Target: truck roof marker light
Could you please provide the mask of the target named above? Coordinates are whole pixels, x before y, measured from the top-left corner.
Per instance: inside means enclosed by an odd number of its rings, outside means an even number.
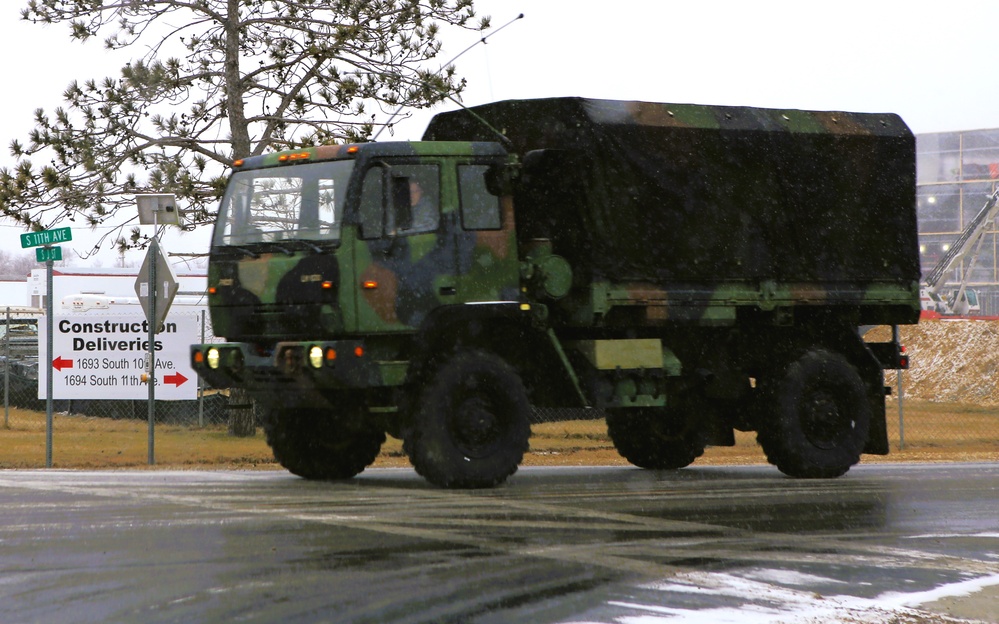
[[[377,281],[373,280],[365,280],[362,284],[363,289],[370,290],[377,289],[379,285]]]
[[[348,149],[346,150],[348,154],[356,154],[359,150],[359,146],[355,145],[352,145],[346,148]]]
[[[304,160],[311,158],[310,152],[304,152],[285,153],[278,155],[278,161],[283,163],[284,162]]]
[[[238,159],[234,161],[233,160],[232,166],[235,167],[240,167],[244,165],[245,163],[244,159]]]
[[[361,346],[356,346],[354,349],[354,355],[359,358],[364,356],[364,348]]]

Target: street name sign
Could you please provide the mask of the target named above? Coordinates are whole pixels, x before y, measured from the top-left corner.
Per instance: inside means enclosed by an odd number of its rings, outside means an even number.
[[[58,246],[46,246],[42,247],[36,247],[36,259],[38,262],[57,261],[62,260],[62,248]]]
[[[67,242],[73,239],[70,227],[65,227],[26,233],[22,233],[20,236],[22,248],[28,248]]]

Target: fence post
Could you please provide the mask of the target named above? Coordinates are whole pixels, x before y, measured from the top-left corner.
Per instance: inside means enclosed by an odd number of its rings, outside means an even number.
[[[897,370],[898,398],[899,426],[899,435],[900,439],[899,450],[904,450],[904,411],[903,407],[904,401],[904,387],[903,382],[904,370]]]
[[[6,321],[4,337],[4,405],[5,411],[4,428],[9,430],[9,384],[10,362],[9,343],[10,345],[10,306],[6,307]]]
[[[199,428],[204,428],[204,383],[201,375],[198,375],[198,424]],[[205,344],[205,310],[200,310],[200,344]]]

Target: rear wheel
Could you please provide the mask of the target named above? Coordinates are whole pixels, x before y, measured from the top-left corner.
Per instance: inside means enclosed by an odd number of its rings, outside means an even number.
[[[690,464],[704,452],[704,445],[699,439],[698,432],[692,428],[682,414],[665,408],[628,408],[608,411],[606,419],[609,435],[620,455],[634,465],[648,469],[665,470],[682,468]]]
[[[276,408],[265,409],[262,421],[267,441],[277,461],[290,472],[307,479],[320,480],[333,480],[350,478],[361,472],[375,460],[385,439],[385,433],[366,422],[367,414],[362,406],[352,406],[337,414],[331,414],[327,411],[314,409],[307,410]]]
[[[484,351],[466,351],[459,353],[439,369],[421,395],[417,405],[412,427],[404,441],[404,448],[417,472],[433,484],[449,488],[479,488],[496,486],[514,473],[528,448],[530,433],[529,417],[530,407],[524,385],[515,370],[498,356]]]
[[[805,478],[828,478],[840,476],[859,461],[867,439],[871,420],[871,408],[864,383],[856,368],[842,355],[816,347],[789,364],[777,378],[764,386],[763,406],[767,413],[759,424],[758,439],[769,461],[789,476]]]

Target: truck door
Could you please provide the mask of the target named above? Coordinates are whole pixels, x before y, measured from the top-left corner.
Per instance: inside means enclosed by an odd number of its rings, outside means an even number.
[[[369,168],[363,179],[360,206],[359,239],[355,256],[358,330],[362,332],[404,331],[416,328],[434,307],[456,302],[458,294],[456,286],[455,219],[445,216],[442,206],[453,205],[453,186],[442,181],[443,169],[440,162],[428,162],[424,159],[420,162],[400,162],[378,163]]]

